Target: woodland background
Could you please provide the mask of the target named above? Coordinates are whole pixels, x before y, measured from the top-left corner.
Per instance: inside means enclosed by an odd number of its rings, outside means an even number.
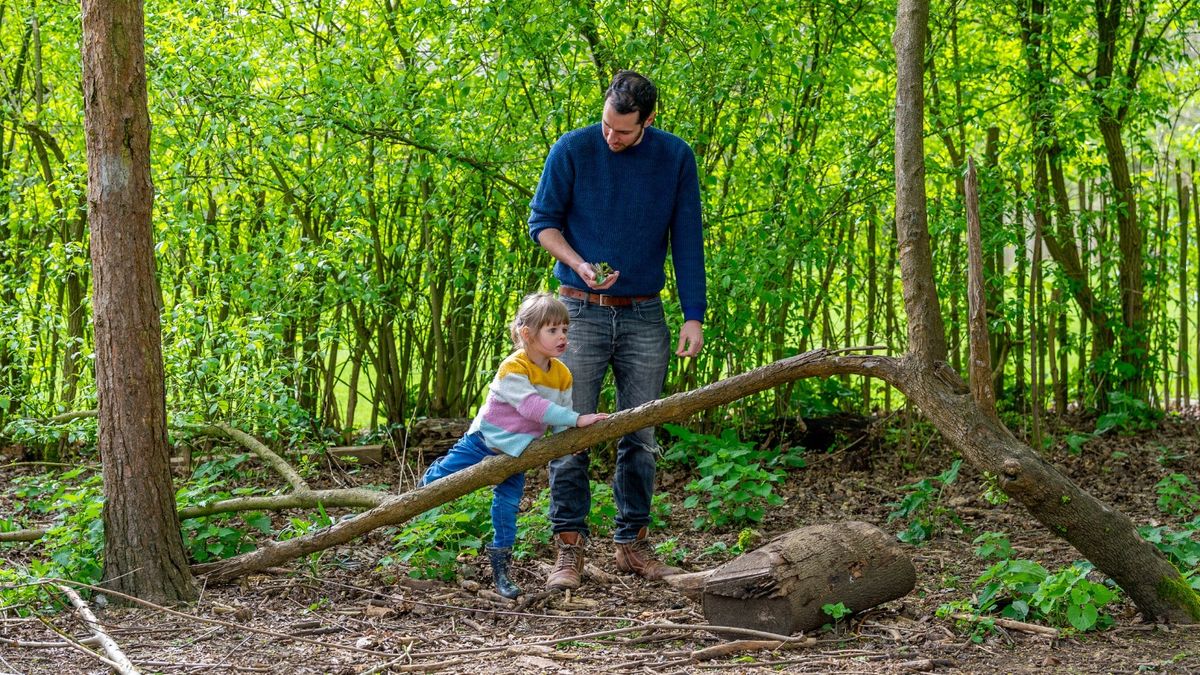
[[[941,322],[915,317],[939,303],[944,314],[948,366],[965,377],[967,368],[965,194],[968,161],[978,166],[992,383],[1003,421],[1040,453],[1077,457],[1100,436],[1149,439],[1165,412],[1171,448],[1111,450],[1107,461],[1131,460],[1142,498],[1123,537],[1168,556],[1152,557],[1195,588],[1200,497],[1189,475],[1195,445],[1170,430],[1188,428],[1200,386],[1200,202],[1195,198],[1198,9],[1189,1],[932,6],[923,70],[926,189],[936,303],[917,276],[900,283],[893,105],[903,106],[891,38],[897,7],[870,3],[246,3],[145,6],[154,222],[167,404],[176,449],[217,435],[248,449],[307,500],[300,516],[277,493],[278,478],[244,465],[247,455],[209,456],[172,489],[186,549],[199,570],[254,547],[258,535],[314,540],[368,523],[334,520],[323,506],[379,506],[389,490],[403,491],[423,459],[405,457],[388,477],[318,468],[327,445],[388,440],[406,448],[407,435],[428,419],[466,418],[509,347],[504,325],[524,293],[552,286],[549,257],[526,236],[528,205],[543,159],[554,139],[595,120],[610,72],[628,66],[652,75],[662,92],[656,124],[695,146],[704,196],[710,311],[704,353],[675,363],[667,393],[688,391],[818,347],[940,355]],[[0,1],[0,448],[20,459],[78,467],[62,474],[15,461],[11,490],[1,496],[0,542],[37,541],[47,559],[14,553],[5,580],[56,576],[98,581],[102,533],[79,7]],[[692,494],[675,505],[667,491],[654,516],[665,527],[674,505],[697,515],[692,527],[730,534],[796,497],[780,498],[787,471],[818,460],[825,446],[846,455],[842,470],[870,470],[870,453],[855,466],[852,450],[864,439],[904,447],[887,476],[920,471],[930,477],[898,488],[898,501],[856,500],[909,525],[898,536],[914,545],[957,529],[971,532],[945,498],[961,464],[938,453],[935,432],[900,414],[905,400],[880,379],[847,375],[796,381],[715,407],[672,429],[664,479]],[[986,532],[975,555],[1003,558],[975,583],[994,587],[945,607],[1012,615],[1038,573],[1050,603],[1016,617],[1037,618],[1080,631],[1113,625],[1099,609],[1115,599],[1087,562],[1054,573],[1017,557],[1005,534]],[[479,494],[386,532],[394,556],[379,552],[376,572],[451,578],[483,537]],[[923,410],[980,471],[978,493],[995,507],[1002,499],[994,470],[1016,467],[1003,485],[1044,524],[1054,521],[1040,495],[1020,492],[1020,465],[993,461],[1012,448],[971,446],[982,436],[947,431],[947,411],[934,397]],[[833,434],[833,446],[795,435],[796,420],[848,420],[872,428],[857,440]],[[542,495],[530,495],[523,556],[545,543]],[[734,554],[758,535],[747,528],[698,555]],[[7,585],[4,607],[20,614],[44,602]],[[1110,465],[1071,462],[1081,483],[1105,482]],[[865,361],[835,372],[905,373]],[[937,370],[907,371],[921,396]],[[1084,493],[1074,493],[1097,518],[1114,514]],[[221,508],[275,492],[236,517]],[[1195,620],[1194,592],[1171,596]],[[318,548],[305,549],[313,572],[322,567]]]
[[[702,180],[711,306],[702,356],[672,368],[668,391],[691,388],[817,346],[884,344],[895,354],[906,348],[894,244],[890,105],[895,72],[888,41],[895,10],[881,3],[686,2],[642,5],[382,2],[150,3],[146,11],[156,235],[169,413],[185,420],[220,418],[263,435],[318,435],[405,424],[419,417],[468,416],[508,345],[504,325],[523,293],[551,286],[549,257],[526,236],[527,205],[546,152],[561,132],[596,121],[607,72],[626,66],[652,74],[662,90],[657,124],[694,144]],[[1200,375],[1195,305],[1200,286],[1196,200],[1190,198],[1196,155],[1195,5],[1187,1],[1110,3],[1117,16],[1106,77],[1098,16],[1086,2],[940,3],[932,9],[928,58],[928,190],[938,289],[946,312],[952,366],[964,372],[965,243],[961,184],[968,155],[980,166],[990,316],[1000,397],[1013,411],[1105,407],[1116,390],[1121,405],[1176,409],[1188,401]],[[9,441],[30,441],[27,421],[94,406],[77,5],[5,1],[0,7],[4,116],[0,176],[0,424]],[[864,411],[900,406],[899,395],[855,378],[783,388],[710,415],[708,424],[837,409]],[[1126,276],[1142,276],[1138,321],[1127,321]],[[1131,237],[1119,221],[1126,194],[1135,202]],[[1105,328],[1131,348],[1096,349]],[[1058,257],[1036,245],[1040,235],[1056,240]],[[1113,120],[1124,165],[1111,152]]]

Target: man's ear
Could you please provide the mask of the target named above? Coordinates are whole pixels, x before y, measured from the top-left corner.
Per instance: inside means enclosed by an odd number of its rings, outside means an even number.
[[[647,127],[651,125],[655,117],[656,111],[652,111],[643,123],[643,128]]]

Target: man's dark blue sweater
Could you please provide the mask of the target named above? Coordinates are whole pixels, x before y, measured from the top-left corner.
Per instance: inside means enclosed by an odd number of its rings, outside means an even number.
[[[619,296],[641,296],[658,294],[665,285],[664,265],[669,246],[672,255],[680,301],[685,320],[703,320],[706,307],[706,292],[699,188],[694,153],[681,138],[648,126],[640,142],[617,153],[608,148],[599,124],[566,133],[551,149],[530,207],[529,232],[535,243],[543,229],[560,229],[566,241],[586,262],[606,262],[621,273],[616,283],[604,293]],[[587,286],[572,269],[559,262],[554,267],[555,277],[564,285],[586,290]]]

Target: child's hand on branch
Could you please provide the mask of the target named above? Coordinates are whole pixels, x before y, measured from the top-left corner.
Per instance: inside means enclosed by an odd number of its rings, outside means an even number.
[[[610,416],[605,413],[596,413],[592,414],[583,414],[579,416],[576,426],[579,427],[586,427],[600,420],[606,419]]]

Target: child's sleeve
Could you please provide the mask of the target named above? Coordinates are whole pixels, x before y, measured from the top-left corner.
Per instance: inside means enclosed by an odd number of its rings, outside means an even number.
[[[531,381],[528,373],[518,363],[507,362],[502,365],[492,386],[491,393],[501,401],[511,406],[524,418],[539,423],[554,427],[575,427],[579,415],[570,408],[553,402],[541,395]]]
[[[567,377],[566,387],[562,394],[563,404],[566,408],[573,411],[573,384],[572,377],[568,371]],[[576,426],[578,420],[579,414],[575,412],[575,419],[569,425],[556,425],[551,428],[552,433],[559,433],[567,429]]]

